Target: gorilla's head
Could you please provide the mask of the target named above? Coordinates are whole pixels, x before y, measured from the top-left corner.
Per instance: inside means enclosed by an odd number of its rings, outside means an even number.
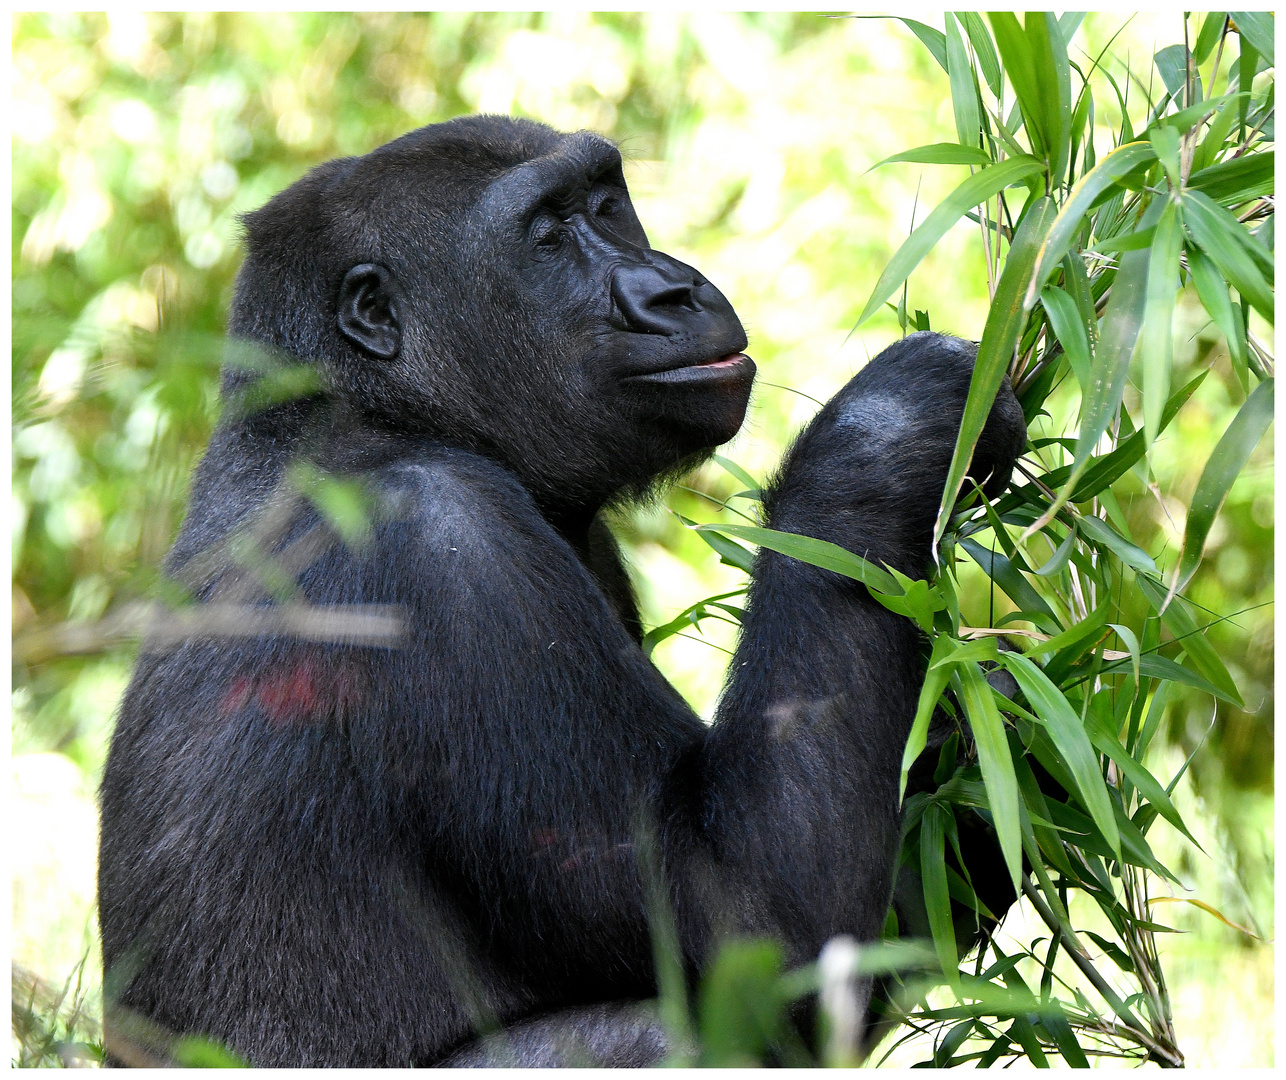
[[[249,251],[238,281],[229,330],[322,366],[324,387],[375,426],[404,435],[432,437],[490,455],[512,468],[542,503],[565,508],[594,506],[689,461],[735,435],[743,420],[755,371],[740,322],[726,298],[696,270],[652,248],[631,204],[616,146],[592,133],[561,134],[533,121],[477,115],[422,128],[361,157],[336,160],[319,167],[246,218]]]

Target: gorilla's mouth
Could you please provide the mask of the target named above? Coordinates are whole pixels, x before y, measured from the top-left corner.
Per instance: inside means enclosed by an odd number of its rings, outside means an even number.
[[[630,376],[631,381],[643,381],[653,383],[682,384],[713,384],[743,380],[752,377],[756,370],[754,361],[741,351],[708,358],[700,359],[693,362],[657,371]]]

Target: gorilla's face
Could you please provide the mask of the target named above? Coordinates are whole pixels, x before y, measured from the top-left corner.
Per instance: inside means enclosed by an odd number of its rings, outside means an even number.
[[[748,343],[740,322],[726,298],[696,270],[651,247],[631,203],[616,148],[598,137],[583,133],[565,137],[554,151],[493,180],[480,203],[480,222],[493,238],[492,251],[505,279],[524,295],[544,341],[570,337],[565,346],[583,376],[589,406],[651,423],[690,450],[724,443],[738,431],[744,416],[756,367],[741,351]]]
[[[397,200],[396,224],[375,224],[382,261],[351,266],[338,295],[337,327],[365,358],[386,364],[390,376],[407,382],[407,398],[424,398],[438,432],[466,434],[477,447],[504,459],[533,488],[578,502],[609,497],[732,438],[744,419],[755,371],[742,325],[725,297],[695,269],[652,249],[633,209],[615,146],[589,132],[563,136],[532,124],[513,123],[512,146],[495,147],[495,118],[488,118],[492,145],[484,147],[430,138],[447,125],[422,130],[387,148],[421,137],[425,143],[385,172],[381,203]],[[359,170],[383,152],[358,160]]]

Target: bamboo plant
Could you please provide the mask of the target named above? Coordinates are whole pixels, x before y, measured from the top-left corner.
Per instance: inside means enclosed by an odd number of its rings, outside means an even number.
[[[935,526],[935,573],[916,582],[833,545],[748,524],[690,523],[730,563],[749,569],[749,541],[859,579],[881,604],[914,620],[927,637],[927,674],[904,757],[902,781],[926,747],[935,713],[956,728],[939,753],[931,787],[905,798],[902,871],[918,874],[938,972],[927,982],[907,978],[895,1015],[932,1048],[924,1065],[991,1064],[1022,1056],[1042,1066],[1052,1054],[1083,1068],[1094,1054],[1184,1064],[1155,936],[1168,930],[1156,904],[1158,882],[1176,882],[1147,839],[1159,818],[1192,839],[1170,796],[1185,773],[1160,778],[1144,763],[1171,696],[1182,686],[1240,706],[1238,687],[1203,631],[1220,617],[1185,597],[1221,503],[1273,417],[1274,359],[1257,320],[1273,325],[1273,16],[1259,11],[1181,16],[1183,42],[1157,51],[1148,70],[1112,74],[1110,46],[1095,56],[1076,46],[1081,14],[946,13],[944,30],[902,19],[947,73],[958,140],[907,150],[879,163],[967,167],[970,175],[917,225],[881,273],[856,325],[891,307],[904,332],[930,327],[930,312],[907,310],[907,278],[953,225],[972,221],[986,263],[990,302],[964,417]],[[1136,542],[1116,494],[1130,473],[1148,483],[1153,447],[1209,372],[1172,386],[1175,302],[1190,288],[1223,338],[1244,401],[1211,454],[1187,510],[1181,552],[1148,552]],[[1048,929],[1030,948],[1002,947],[961,855],[960,830],[980,822],[994,833],[1013,892]],[[1010,379],[1030,425],[1027,449],[1006,492],[990,502],[964,475],[1002,379]],[[974,563],[1009,603],[985,620],[961,615],[960,574]],[[705,599],[647,637],[648,647],[709,617],[736,618],[735,593]],[[1079,404],[1066,430],[1051,430],[1046,405],[1060,395]],[[1091,900],[1105,933],[1076,928],[1072,896]],[[977,914],[980,942],[960,941],[952,904]],[[718,459],[745,487],[742,498],[756,498],[756,480],[732,462]],[[1040,984],[1029,987],[1018,967],[1027,958],[1039,966]],[[1127,381],[1138,387],[1137,404],[1127,401]]]

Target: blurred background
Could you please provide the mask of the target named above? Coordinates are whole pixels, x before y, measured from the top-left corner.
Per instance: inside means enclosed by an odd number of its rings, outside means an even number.
[[[82,989],[92,1013],[99,977],[93,913],[96,843],[95,793],[116,707],[133,659],[131,640],[86,634],[83,653],[56,656],[39,645],[59,623],[93,623],[129,601],[148,597],[184,510],[189,476],[215,422],[223,324],[241,251],[238,217],[329,157],[363,153],[412,128],[475,110],[532,116],[561,129],[593,128],[620,142],[636,207],[654,245],[700,268],[733,301],[747,328],[761,375],[745,429],[723,452],[759,478],[770,472],[791,434],[867,360],[901,333],[891,311],[849,333],[885,263],[913,226],[966,175],[959,166],[871,165],[903,149],[956,138],[946,75],[900,21],[796,14],[65,14],[17,15],[12,22],[13,610],[12,813],[14,960],[58,992],[84,962]],[[1273,1064],[1273,478],[1271,434],[1230,492],[1189,596],[1228,619],[1208,631],[1247,703],[1244,712],[1195,693],[1176,696],[1150,766],[1165,778],[1196,752],[1175,799],[1206,854],[1161,826],[1153,834],[1160,859],[1242,931],[1188,904],[1166,905],[1165,952],[1180,1041],[1191,1065]],[[664,623],[701,598],[738,587],[744,579],[671,512],[703,520],[742,485],[711,463],[660,504],[617,517],[648,627]],[[1153,479],[1121,503],[1148,551],[1168,566],[1181,544],[1184,509],[1203,464],[1242,398],[1225,356],[1154,450]],[[962,222],[912,275],[907,309],[929,309],[934,328],[978,338],[989,297],[977,229]],[[734,628],[710,621],[657,647],[653,658],[706,718],[713,713]],[[1184,39],[1179,14],[1089,15],[1071,46],[1074,61],[1095,54],[1119,31],[1110,53],[1142,73],[1156,49]],[[1196,303],[1180,305],[1175,329],[1176,377],[1224,345]],[[1104,135],[1119,119],[1106,104],[1096,119]]]

